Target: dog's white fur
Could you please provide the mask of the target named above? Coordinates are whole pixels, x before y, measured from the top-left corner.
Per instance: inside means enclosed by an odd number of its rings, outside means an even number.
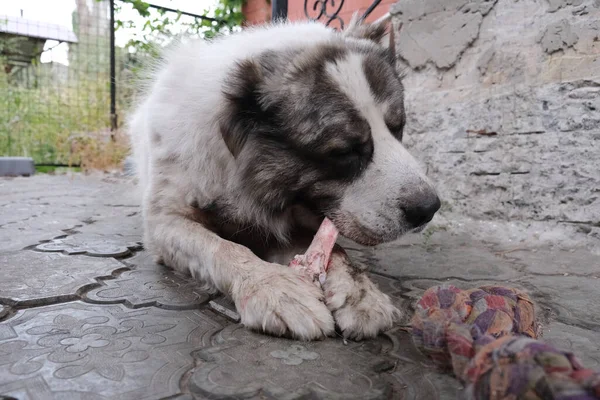
[[[139,179],[143,192],[143,211],[145,226],[145,246],[169,266],[187,271],[211,287],[231,296],[246,326],[277,335],[288,334],[301,339],[315,339],[333,333],[335,321],[346,336],[358,338],[373,336],[390,326],[399,312],[363,273],[352,273],[349,263],[342,257],[333,262],[325,288],[325,304],[321,290],[291,269],[260,259],[244,246],[223,239],[190,216],[190,203],[209,204],[214,198],[225,197],[236,203],[240,213],[279,238],[286,237],[292,215],[271,219],[239,192],[239,176],[236,162],[219,133],[218,112],[223,100],[222,88],[229,71],[240,61],[268,50],[277,50],[342,40],[341,34],[316,23],[295,23],[252,29],[208,43],[200,41],[178,46],[165,55],[165,62],[157,69],[154,80],[129,122]],[[351,56],[344,62],[328,66],[331,75],[371,125],[375,151],[373,160],[361,178],[347,187],[339,214],[339,230],[357,235],[377,236],[377,240],[390,240],[410,229],[402,226],[402,211],[393,203],[407,193],[432,189],[412,157],[387,129],[383,120],[382,107],[376,104],[363,73],[360,56]],[[283,263],[295,253],[303,252],[292,240],[285,254],[272,257]]]
[[[386,104],[382,106],[375,100],[362,69],[362,58],[358,55],[351,55],[345,62],[329,66],[330,76],[338,82],[339,86],[352,101],[369,123],[375,146],[374,159],[360,179],[347,187],[342,202],[339,213],[351,217],[340,218],[345,225],[352,221],[359,227],[346,228],[368,236],[376,231],[377,241],[388,241],[398,238],[399,232],[404,233],[409,229],[403,226],[402,210],[396,205],[399,198],[413,196],[415,192],[431,190],[431,184],[415,160],[398,140],[391,135],[386,126],[383,116]],[[343,230],[344,226],[338,227]]]

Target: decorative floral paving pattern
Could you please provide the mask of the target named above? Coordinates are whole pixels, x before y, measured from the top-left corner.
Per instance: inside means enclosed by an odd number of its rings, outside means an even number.
[[[460,384],[449,375],[439,372],[415,350],[405,326],[413,312],[412,305],[427,288],[444,282],[467,288],[487,283],[500,283],[525,288],[536,300],[544,331],[544,339],[560,348],[575,352],[589,367],[600,369],[600,349],[598,345],[600,264],[598,255],[586,250],[536,247],[531,242],[489,244],[477,235],[442,229],[432,230],[428,235],[404,237],[401,241],[369,249],[343,242],[353,258],[372,267],[371,277],[406,315],[396,328],[374,340],[346,343],[336,338],[310,343],[275,338],[250,332],[235,323],[239,318],[232,303],[221,297],[209,299],[191,278],[180,276],[154,262],[148,252],[140,250],[141,224],[137,199],[130,198],[133,193],[131,183],[116,178],[39,176],[0,182],[11,189],[0,204],[0,284],[0,398],[35,400],[163,399],[176,400],[237,399],[357,399],[370,398],[434,400],[464,399]],[[39,242],[63,234],[69,235],[46,242]]]
[[[44,252],[61,252],[69,255],[82,254],[95,257],[123,257],[131,255],[133,251],[140,250],[142,247],[140,242],[126,242],[116,239],[109,239],[103,236],[93,235],[74,235],[59,239],[54,239],[48,242],[37,245],[34,249]]]
[[[92,290],[85,295],[86,299],[95,303],[123,303],[134,308],[153,306],[170,309],[195,309],[209,300],[208,294],[202,292],[197,282],[189,278],[182,277],[165,267],[156,264],[155,268],[126,271],[116,279],[103,281],[101,286]]]
[[[363,348],[363,344],[351,343],[344,345],[342,339],[305,343],[289,340],[269,337],[251,332],[239,325],[232,325],[226,328],[213,339],[213,346],[199,352],[197,356],[203,361],[191,377],[190,388],[194,393],[211,398],[250,398],[264,392],[267,397],[282,399],[306,397],[311,398],[346,399],[372,399],[385,398],[392,389],[391,383],[376,374],[373,366],[384,361],[383,357],[371,354]]]
[[[191,353],[206,345],[210,336],[221,327],[218,323],[195,311],[172,311],[149,308],[141,310],[131,310],[119,305],[103,306],[72,302],[65,304],[41,307],[24,311],[0,326],[0,394],[21,398],[37,398],[44,387],[53,392],[85,392],[109,398],[129,399],[158,398],[178,394],[180,377],[194,365]],[[38,380],[42,385],[30,386],[16,383]]]
[[[238,325],[230,325],[212,339],[213,346],[196,353],[202,361],[190,379],[190,389],[192,393],[212,398],[260,398],[259,394],[267,398],[288,399],[310,398],[315,399],[399,399],[407,398],[429,400],[441,390],[437,383],[439,375],[413,347],[408,333],[398,330],[373,340],[361,342],[344,342],[339,338],[307,343],[284,339],[268,337],[251,332]],[[457,382],[450,378],[444,380],[443,389],[446,395],[458,396],[461,388]]]

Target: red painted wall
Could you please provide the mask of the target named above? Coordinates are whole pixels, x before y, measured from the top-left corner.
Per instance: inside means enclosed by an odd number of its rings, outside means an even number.
[[[242,11],[245,17],[244,25],[248,26],[252,25],[261,24],[265,22],[270,20],[271,16],[271,5],[265,0],[247,0],[242,8]]]
[[[247,0],[243,8],[243,12],[246,18],[245,25],[251,25],[260,24],[269,21],[271,17],[271,4],[264,0]],[[353,13],[357,11],[362,15],[372,2],[372,0],[345,0],[343,7],[338,15],[347,23],[349,22]],[[293,21],[306,19],[304,12],[304,0],[288,0],[288,19]],[[397,0],[383,0],[375,9],[367,19],[367,21],[372,21],[382,16],[389,11],[390,6]],[[312,12],[312,7],[316,0],[308,0],[308,7],[311,12],[310,16],[316,16],[316,13]],[[338,27],[335,21],[330,26]],[[327,22],[323,17],[320,21]],[[333,9],[329,5],[328,10]],[[340,0],[336,0],[337,5]]]

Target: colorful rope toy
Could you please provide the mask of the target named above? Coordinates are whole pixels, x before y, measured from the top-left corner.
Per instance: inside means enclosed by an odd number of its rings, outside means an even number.
[[[486,286],[469,290],[462,290],[451,285],[443,285],[428,289],[416,306],[416,312],[412,320],[412,338],[418,349],[432,359],[441,368],[452,371],[466,386],[467,398],[477,400],[587,400],[600,399],[600,373],[583,367],[572,353],[559,350],[538,340],[538,327],[535,321],[534,305],[527,294],[516,289],[493,286]]]

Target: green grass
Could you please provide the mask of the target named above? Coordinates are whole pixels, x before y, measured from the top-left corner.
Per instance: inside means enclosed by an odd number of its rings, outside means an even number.
[[[17,74],[7,75],[0,58],[0,156],[23,156],[33,158],[36,164],[54,164],[92,166],[98,164],[96,159],[102,159],[100,168],[108,167],[107,163],[119,164],[125,155],[126,140],[116,144],[107,142],[111,139],[110,124],[110,89],[108,72],[89,71],[81,67],[54,66],[47,64],[33,65]],[[117,88],[117,110],[122,116],[131,96],[131,88],[123,81],[131,79],[131,73],[119,69]],[[108,67],[98,69],[108,71]]]
[[[73,137],[84,136],[104,130],[110,126],[109,111],[109,89],[107,83],[95,81],[80,80],[74,85],[61,85],[54,82],[39,83],[33,87],[26,87],[10,82],[6,74],[1,74],[0,79],[0,99],[5,102],[0,113],[0,156],[23,156],[32,157],[37,163],[79,163],[78,154],[73,154],[71,146]],[[108,78],[100,80],[108,83]]]
[[[80,167],[62,167],[42,165],[40,166],[36,165],[35,168],[36,173],[55,174],[62,174],[70,172],[82,172],[82,168]]]

